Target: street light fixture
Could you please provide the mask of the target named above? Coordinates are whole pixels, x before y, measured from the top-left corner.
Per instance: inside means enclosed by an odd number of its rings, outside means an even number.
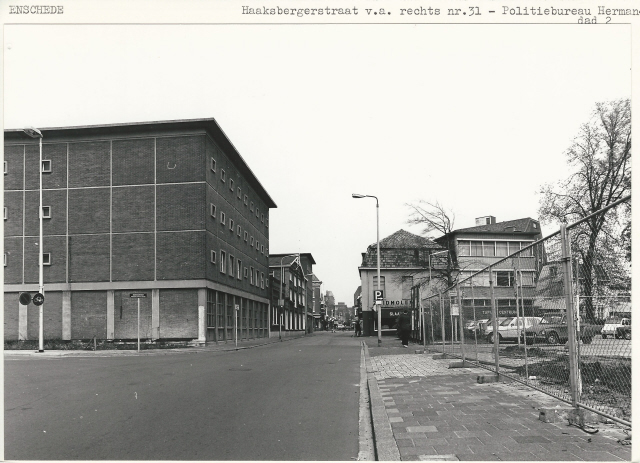
[[[44,297],[43,266],[43,228],[42,183],[42,143],[43,135],[39,129],[32,127],[23,128],[24,133],[30,137],[39,139],[39,215],[39,241],[38,245],[39,261],[39,293]],[[38,352],[44,352],[43,335],[43,303],[39,305],[39,348]]]
[[[376,199],[376,212],[377,234],[377,276],[376,289],[380,289],[380,250],[379,227],[379,202],[377,197],[372,195],[368,195],[356,194],[352,194],[352,198],[357,199],[370,197]],[[381,306],[377,308],[378,346],[382,345],[381,332]]]

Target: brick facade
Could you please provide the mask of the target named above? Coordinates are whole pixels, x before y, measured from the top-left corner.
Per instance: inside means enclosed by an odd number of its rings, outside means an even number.
[[[134,286],[148,292],[150,297],[141,302],[141,335],[147,338],[199,338],[199,325],[206,288],[240,297],[267,316],[267,288],[251,282],[247,270],[252,268],[265,278],[268,274],[268,229],[269,211],[275,204],[213,119],[204,120],[77,128],[43,129],[43,160],[51,161],[51,172],[43,173],[43,206],[48,206],[52,217],[43,219],[44,238],[43,251],[51,254],[51,265],[44,265],[45,299],[45,338],[85,339],[133,338],[137,333],[137,304],[127,296]],[[38,334],[37,309],[31,304],[21,320],[17,300],[19,292],[37,290],[39,239],[38,203],[39,199],[38,142],[17,130],[7,130],[5,134],[5,205],[8,217],[5,221],[5,339],[18,339],[20,330],[30,339]],[[226,255],[228,271],[233,258],[234,270],[220,273],[222,250]],[[136,309],[135,331],[131,319],[132,303]],[[216,205],[216,217],[211,216],[211,203]],[[211,263],[212,250],[219,259]],[[244,317],[245,325],[255,319]],[[238,261],[241,265],[238,279]]]

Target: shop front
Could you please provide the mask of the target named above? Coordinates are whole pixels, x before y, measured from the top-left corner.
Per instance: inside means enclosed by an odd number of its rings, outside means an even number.
[[[397,306],[387,307],[383,306],[381,310],[381,316],[382,336],[395,336],[397,333],[397,326],[398,318],[406,309],[412,316],[412,331],[417,325],[419,314],[417,310],[410,307],[409,305],[404,306]],[[377,314],[375,311],[374,314],[373,327],[375,335],[377,335],[378,325]]]

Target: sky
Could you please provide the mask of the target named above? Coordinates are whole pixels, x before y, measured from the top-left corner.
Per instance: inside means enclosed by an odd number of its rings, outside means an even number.
[[[3,128],[76,126],[214,117],[278,207],[270,211],[270,253],[311,253],[315,260],[314,273],[323,283],[322,291],[332,291],[337,301],[353,305],[353,296],[360,283],[358,271],[362,253],[377,240],[375,199],[352,199],[351,193],[374,195],[379,198],[380,239],[402,229],[421,235],[423,229],[407,224],[410,203],[436,200],[455,213],[455,229],[475,226],[474,218],[493,214],[499,221],[538,216],[540,186],[560,180],[568,173],[564,155],[581,125],[589,119],[596,102],[631,97],[631,43],[629,26],[588,27],[577,25],[332,24],[278,25],[6,25],[4,31]],[[546,226],[543,234],[554,232],[556,227]]]

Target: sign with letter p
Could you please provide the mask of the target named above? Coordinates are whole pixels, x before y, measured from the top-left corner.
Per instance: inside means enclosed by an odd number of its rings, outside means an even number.
[[[374,290],[374,300],[376,304],[382,304],[383,298],[384,298],[383,291],[384,290]]]

